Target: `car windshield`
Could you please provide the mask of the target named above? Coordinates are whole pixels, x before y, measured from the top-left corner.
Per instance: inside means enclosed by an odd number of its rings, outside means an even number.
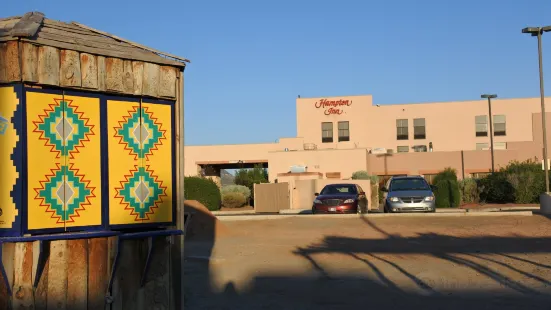
[[[324,188],[320,194],[323,195],[348,194],[355,194],[356,192],[355,186],[351,185],[329,185],[325,187]]]
[[[424,190],[430,190],[430,186],[428,184],[424,179],[420,178],[405,178],[403,179],[398,179],[392,180],[391,184],[390,185],[390,191],[403,191]]]

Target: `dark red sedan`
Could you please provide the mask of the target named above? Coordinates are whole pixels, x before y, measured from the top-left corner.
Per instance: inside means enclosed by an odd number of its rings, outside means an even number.
[[[332,214],[359,213],[367,213],[368,203],[365,193],[359,185],[355,184],[329,184],[324,187],[320,193],[315,193],[315,197],[312,208],[312,214]]]

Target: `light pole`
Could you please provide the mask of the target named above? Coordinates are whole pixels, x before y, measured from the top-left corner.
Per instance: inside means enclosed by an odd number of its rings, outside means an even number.
[[[496,98],[497,98],[497,94],[484,94],[480,96],[482,97],[480,98],[485,98],[488,100],[489,118],[489,123],[490,127],[489,129],[490,141],[491,161],[491,171],[493,174],[495,170],[494,159],[494,153],[493,132],[493,124],[491,108],[491,99]]]
[[[551,31],[551,26],[546,26],[544,27],[527,27],[522,29],[522,33],[527,33],[532,35],[530,36],[537,36],[538,42],[539,73],[540,85],[541,108],[542,120],[543,142],[543,148],[544,166],[546,182],[546,193],[550,193],[549,176],[549,169],[547,159],[547,143],[546,120],[544,98],[544,85],[543,76],[542,53],[542,33]]]

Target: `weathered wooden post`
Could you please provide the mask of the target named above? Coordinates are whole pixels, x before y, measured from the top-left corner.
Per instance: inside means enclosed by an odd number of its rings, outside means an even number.
[[[32,12],[23,16],[0,19],[0,309],[165,309],[181,307],[181,275],[183,219],[183,74],[187,60],[149,48],[74,22],[67,23],[46,19],[42,13]]]

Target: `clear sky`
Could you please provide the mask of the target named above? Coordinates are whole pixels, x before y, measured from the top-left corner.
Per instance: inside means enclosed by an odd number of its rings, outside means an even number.
[[[478,99],[481,93],[496,93],[501,97],[539,97],[537,40],[521,33],[521,28],[528,26],[551,25],[551,0],[461,0],[388,0],[293,0],[266,1],[258,0],[202,0],[146,1],[98,0],[94,1],[20,0],[2,4],[1,16],[19,15],[32,10],[44,12],[47,17],[64,21],[76,21],[161,50],[188,58],[192,61],[185,73],[185,138],[188,145],[205,144],[273,142],[280,137],[296,136],[295,97],[310,97],[373,94],[374,103],[383,104],[465,100]],[[551,96],[551,32],[543,40],[547,94]]]

